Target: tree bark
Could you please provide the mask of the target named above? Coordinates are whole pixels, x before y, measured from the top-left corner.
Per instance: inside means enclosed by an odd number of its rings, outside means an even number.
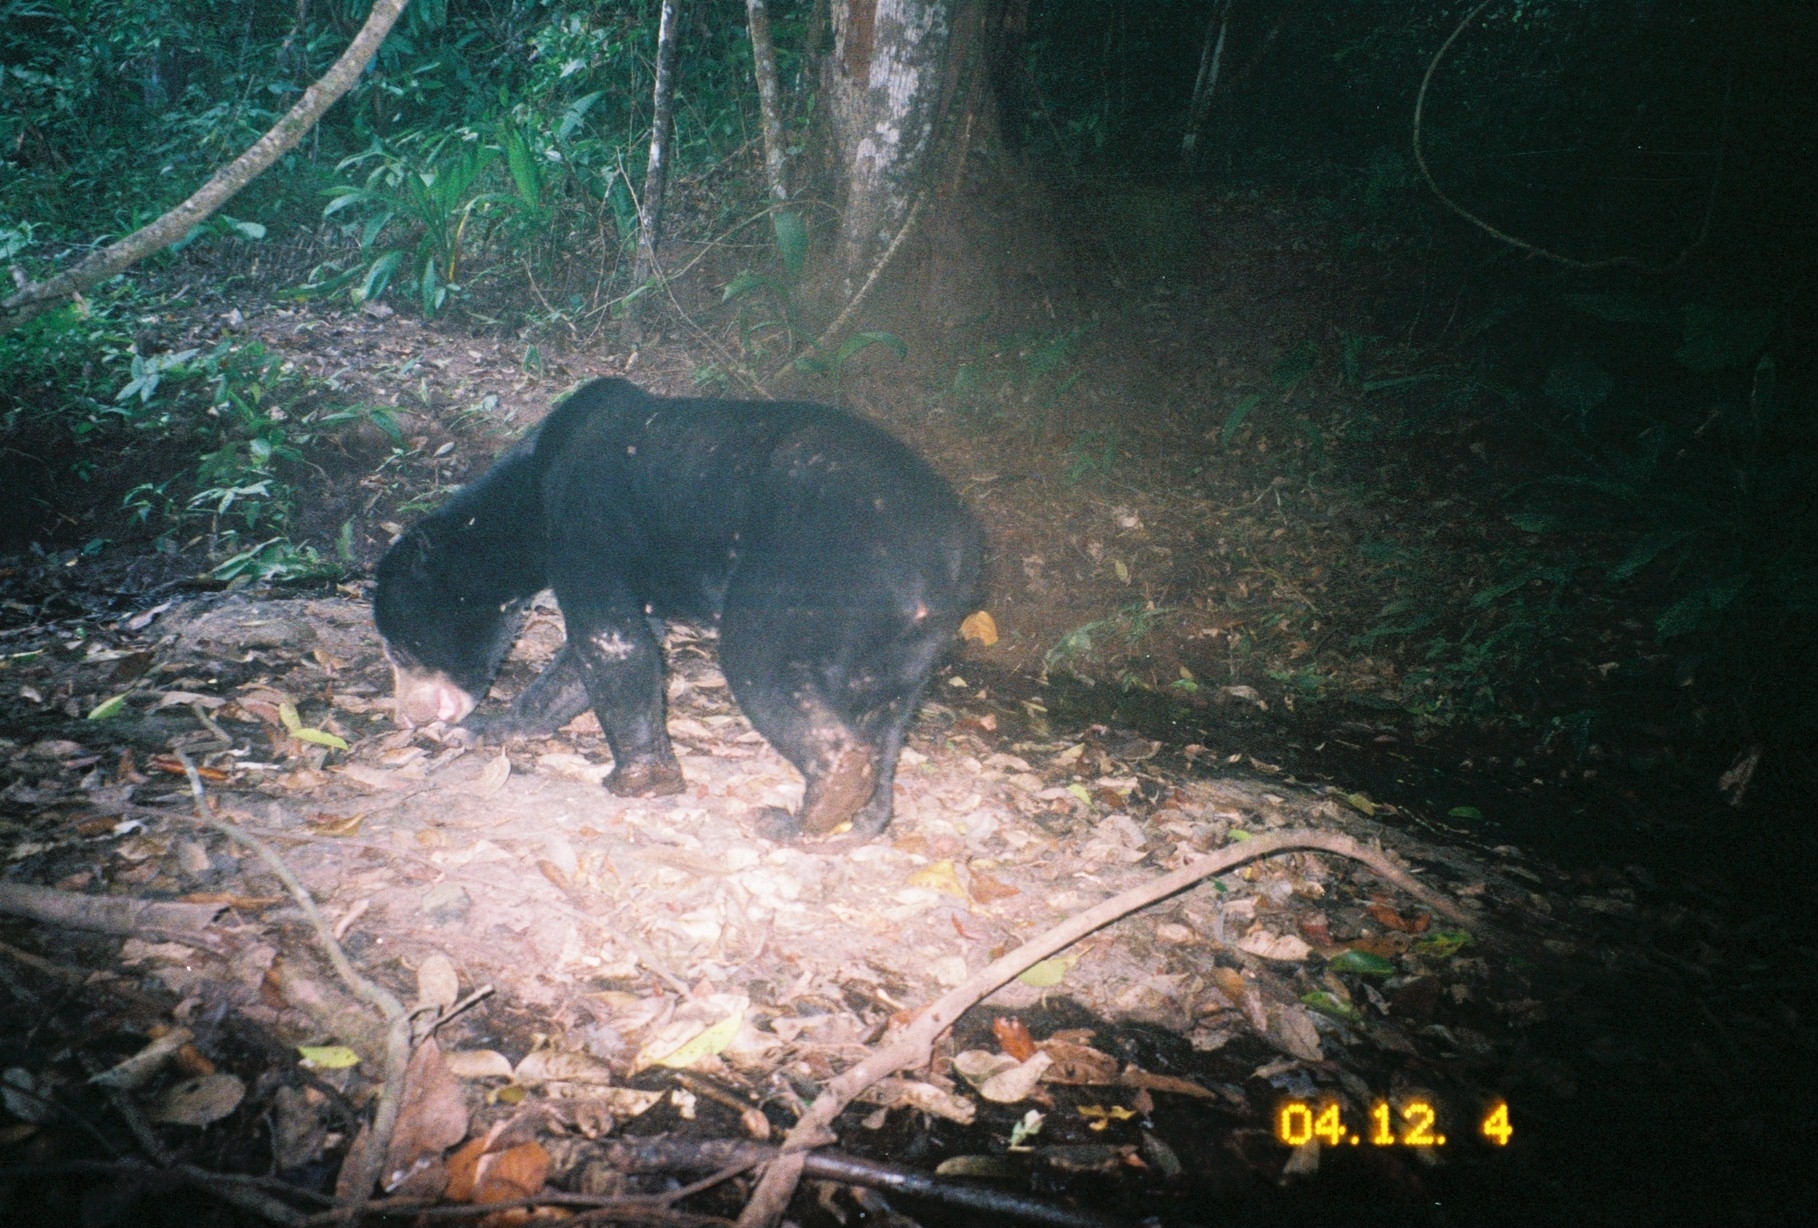
[[[835,251],[842,295],[849,298],[879,255],[889,247],[906,222],[915,199],[929,184],[927,158],[933,149],[952,28],[950,0],[835,0],[832,9],[836,45],[827,61],[824,92],[833,160],[843,173],[840,232]]]
[[[44,282],[27,285],[0,303],[0,332],[11,331],[71,297],[181,239],[287,151],[294,147],[326,110],[352,87],[398,18],[407,0],[375,0],[367,21],[326,75],[309,87],[289,112],[235,161],[219,171],[187,199],[151,223]]]
[[[633,278],[638,285],[644,284],[654,273],[668,167],[671,159],[670,132],[672,125],[675,66],[678,40],[679,0],[664,0],[660,18],[654,91],[652,130],[643,196],[640,205],[640,233]]]
[[[747,0],[748,21],[760,107],[760,118],[765,154],[765,171],[768,190],[773,202],[779,205],[788,202],[787,167],[781,116],[781,105],[775,53],[766,0]]]

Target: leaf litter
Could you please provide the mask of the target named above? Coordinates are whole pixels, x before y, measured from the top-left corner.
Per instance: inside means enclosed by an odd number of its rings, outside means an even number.
[[[53,631],[13,639],[45,650],[15,671],[20,687],[69,702],[5,728],[7,861],[0,910],[48,923],[33,951],[7,944],[5,957],[29,977],[135,988],[78,1023],[57,1017],[4,1074],[9,1140],[41,1134],[87,1076],[138,1063],[105,1094],[141,1104],[139,1130],[208,1131],[250,1163],[262,1116],[274,1122],[267,1152],[299,1190],[315,1189],[352,1154],[386,1061],[382,1022],[339,984],[302,917],[259,860],[194,823],[188,766],[224,820],[277,850],[355,962],[410,1001],[415,1041],[380,1175],[381,1197],[490,1203],[629,1187],[583,1144],[656,1132],[763,1141],[793,1121],[817,1091],[993,958],[1091,906],[1213,851],[1296,826],[1323,829],[1377,845],[1471,910],[1462,927],[1342,859],[1302,851],[1253,862],[1116,922],[998,988],[914,1069],[865,1088],[839,1131],[845,1149],[888,1154],[902,1134],[949,1122],[951,1166],[982,1144],[975,1170],[997,1172],[1020,1156],[1102,1202],[1204,1169],[1208,1127],[1229,1140],[1217,1165],[1265,1184],[1319,1167],[1307,1149],[1261,1146],[1282,1097],[1342,1103],[1361,1120],[1372,1102],[1441,1085],[1455,1115],[1495,1096],[1506,1081],[1571,1078],[1517,1056],[1550,1007],[1535,963],[1586,949],[1598,924],[1633,911],[1625,895],[1586,895],[1517,851],[1425,846],[1381,803],[1272,774],[1206,773],[1123,734],[1054,741],[983,687],[943,686],[913,730],[898,776],[897,821],[882,840],[838,854],[768,844],[745,821],[751,807],[799,804],[801,781],[737,713],[704,634],[671,627],[671,731],[690,786],[674,799],[621,801],[597,787],[610,758],[591,715],[551,739],[477,753],[437,729],[394,729],[371,617],[355,591],[332,598],[179,601],[154,620],[87,626],[86,656],[72,657]],[[501,686],[507,699],[559,646],[559,620],[545,610],[516,649]],[[148,654],[132,688],[104,694],[108,655]],[[133,935],[116,948],[83,932]]]

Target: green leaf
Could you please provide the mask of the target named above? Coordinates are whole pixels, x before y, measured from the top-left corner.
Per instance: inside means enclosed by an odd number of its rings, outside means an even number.
[[[1420,954],[1440,958],[1447,958],[1455,954],[1473,941],[1469,932],[1458,930],[1435,931],[1415,943],[1414,949]]]
[[[359,1055],[347,1046],[299,1046],[297,1050],[305,1063],[313,1068],[327,1070],[351,1069],[360,1063]]]
[[[1081,956],[1071,956],[1059,956],[1040,961],[1023,972],[1018,979],[1024,983],[1037,988],[1050,988],[1060,983]]]
[[[853,356],[874,345],[883,345],[892,350],[900,360],[907,357],[907,344],[894,333],[883,331],[865,331],[854,334],[843,342],[837,349],[834,356],[834,365],[841,368]]]
[[[355,294],[356,301],[363,302],[371,301],[382,296],[393,275],[404,259],[403,251],[391,251],[380,257],[371,265],[361,286]]]
[[[1698,630],[1709,620],[1709,616],[1727,609],[1750,580],[1750,573],[1744,573],[1722,578],[1701,586],[1675,603],[1659,616],[1655,622],[1657,637],[1666,639]]]
[[[1645,567],[1666,550],[1692,536],[1695,530],[1687,529],[1671,529],[1655,531],[1644,536],[1631,550],[1625,558],[1609,570],[1607,578],[1614,582],[1626,580]]]
[[[1261,401],[1261,394],[1251,393],[1242,398],[1227,417],[1220,431],[1219,442],[1221,447],[1228,447],[1234,436]]]
[[[1309,1008],[1327,1016],[1345,1021],[1355,1021],[1361,1017],[1356,1008],[1332,992],[1325,990],[1318,990],[1302,995],[1299,1001]]]
[[[1560,527],[1563,522],[1560,517],[1547,513],[1522,512],[1509,514],[1505,517],[1509,522],[1525,532],[1536,533],[1550,532]]]
[[[739,273],[727,284],[722,294],[722,303],[727,302],[755,291],[767,290],[772,292],[785,301],[789,298],[789,288],[773,277],[747,270]]]
[[[590,108],[604,95],[604,91],[595,91],[571,103],[564,113],[556,134],[558,140],[566,141],[581,124]]]
[[[348,744],[341,738],[331,733],[310,727],[302,727],[290,731],[292,737],[300,741],[324,746],[343,751],[348,749]]]
[[[1448,816],[1472,821],[1481,821],[1485,818],[1480,810],[1474,807],[1466,805],[1459,805],[1448,810]]]
[[[1345,950],[1326,962],[1329,970],[1340,973],[1350,973],[1372,976],[1389,976],[1395,972],[1395,964],[1380,956],[1356,950]]]
[[[1710,304],[1688,303],[1682,309],[1682,344],[1674,357],[1684,366],[1696,372],[1707,373],[1749,365],[1767,343],[1776,321],[1773,309],[1729,309]]]
[[[1611,322],[1671,326],[1676,322],[1669,308],[1633,295],[1614,293],[1585,293],[1563,295],[1563,302],[1586,314]]]
[[[1557,365],[1549,371],[1543,386],[1543,391],[1547,398],[1562,408],[1582,416],[1607,400],[1615,387],[1615,379],[1596,364],[1584,359]]]
[[[804,223],[799,215],[790,210],[784,209],[771,214],[779,255],[788,276],[792,281],[800,277],[804,264],[809,242],[809,237]]]
[[[92,721],[104,720],[116,716],[124,709],[126,700],[131,692],[124,692],[105,700],[92,709],[87,715],[86,719]]]
[[[1317,348],[1309,341],[1296,346],[1275,363],[1269,378],[1276,389],[1284,393],[1289,392],[1313,371]]]

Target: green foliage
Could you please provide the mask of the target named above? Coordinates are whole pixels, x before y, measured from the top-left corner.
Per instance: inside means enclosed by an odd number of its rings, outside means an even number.
[[[124,281],[115,281],[111,295],[51,311],[0,337],[0,365],[18,377],[0,390],[0,439],[32,439],[35,451],[54,458],[62,476],[81,484],[120,479],[117,507],[127,523],[161,536],[200,527],[219,545],[234,551],[242,535],[285,536],[299,499],[297,483],[310,473],[310,452],[356,424],[369,423],[397,441],[400,433],[387,411],[365,407],[317,408],[319,390],[257,340],[226,339],[211,348],[142,353],[129,330],[138,307]],[[272,563],[283,551],[269,540],[254,549],[250,565]],[[301,575],[294,557],[278,570]]]
[[[1004,336],[985,338],[961,351],[947,388],[956,409],[982,427],[996,421],[1010,403],[1033,405],[1037,412],[1031,425],[1039,430],[1045,425],[1047,414],[1084,374],[1074,363],[1077,347],[1091,325],[1084,325],[1067,331],[1047,331],[1034,328],[1021,329]]]
[[[1102,652],[1114,645],[1125,653],[1135,651],[1160,622],[1174,613],[1172,608],[1145,603],[1132,603],[1121,608],[1116,615],[1084,624],[1068,632],[1043,656],[1043,669],[1070,673],[1084,681],[1093,681],[1087,671],[1103,662]]]
[[[856,332],[841,342],[832,355],[824,358],[813,354],[805,355],[795,360],[794,366],[801,371],[823,376],[830,380],[834,404],[839,404],[841,377],[847,362],[866,350],[880,345],[890,350],[900,359],[906,358],[908,350],[906,343],[894,333],[878,330]]]
[[[451,135],[433,141],[420,159],[410,159],[375,142],[368,150],[342,161],[340,171],[374,162],[363,185],[343,185],[323,190],[332,198],[324,210],[325,219],[347,210],[364,219],[348,225],[348,237],[357,236],[362,264],[348,283],[355,303],[382,298],[394,276],[403,269],[405,288],[417,297],[425,317],[434,317],[461,288],[458,281],[464,234],[476,210],[487,204],[512,199],[483,191],[481,177],[498,154],[496,149]]]
[[[1075,436],[1068,449],[1066,467],[1063,473],[1063,481],[1069,485],[1076,484],[1091,476],[1109,476],[1117,462],[1119,454],[1118,433],[1114,430],[1081,430]]]

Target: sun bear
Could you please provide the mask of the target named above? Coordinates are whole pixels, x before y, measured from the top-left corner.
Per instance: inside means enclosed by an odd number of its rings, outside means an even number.
[[[828,833],[847,821],[860,839],[881,833],[891,819],[893,776],[902,742],[938,658],[978,599],[982,550],[978,527],[949,486],[907,447],[874,425],[824,404],[656,396],[612,377],[585,383],[479,478],[408,530],[379,562],[373,613],[395,671],[398,719],[406,724],[467,721],[516,638],[528,599],[552,588],[565,622],[566,645],[502,717],[469,725],[486,734],[547,735],[591,705],[614,755],[605,787],[625,798],[678,793],[685,783],[667,733],[661,620],[718,625],[721,668],[742,711],[758,731],[801,772],[807,784],[799,816],[772,808],[758,816],[766,834],[781,840]]]

